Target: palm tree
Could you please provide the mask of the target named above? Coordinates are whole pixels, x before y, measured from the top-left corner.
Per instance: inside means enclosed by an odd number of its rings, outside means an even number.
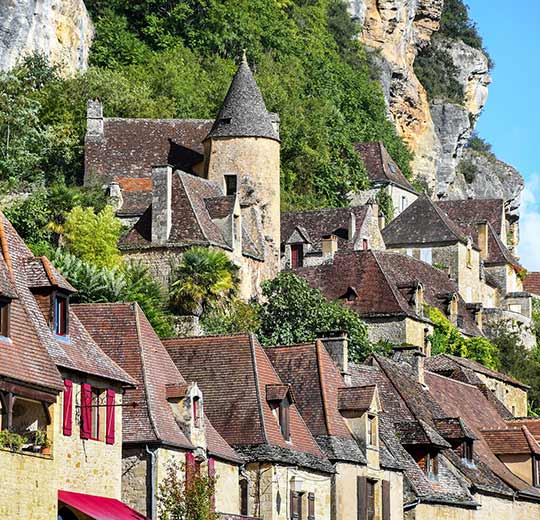
[[[235,293],[239,285],[238,268],[231,261],[223,251],[215,250],[202,247],[192,247],[184,253],[181,261],[173,270],[173,282],[170,288],[170,302],[173,309],[184,315],[200,316],[210,307],[218,307],[222,304],[226,304]]]

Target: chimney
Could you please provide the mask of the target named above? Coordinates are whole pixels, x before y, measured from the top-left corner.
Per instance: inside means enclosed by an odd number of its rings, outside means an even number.
[[[488,256],[488,226],[487,222],[480,222],[478,225],[478,240],[480,249],[481,259],[485,260]]]
[[[104,128],[103,111],[101,102],[97,99],[95,100],[87,100],[87,128],[86,135],[89,137],[98,138],[102,138],[104,135]]]
[[[346,331],[330,331],[320,335],[324,337],[319,338],[342,375],[347,385],[351,385],[351,377],[348,368],[348,336]]]
[[[354,213],[350,211],[349,215],[348,224],[348,239],[351,243],[353,241],[356,233],[356,217]]]
[[[151,235],[152,243],[159,244],[165,244],[168,240],[172,224],[171,206],[172,192],[172,167],[168,165],[157,165],[152,167],[152,228]]]
[[[325,235],[322,239],[322,250],[323,256],[334,256],[338,249],[338,245],[337,236],[333,235]]]
[[[416,345],[406,344],[394,346],[393,350],[394,350],[393,360],[399,363],[408,363],[412,368],[418,383],[425,386],[424,361],[426,356]]]
[[[123,200],[122,191],[119,183],[113,180],[108,186],[108,193],[110,201],[110,204],[115,211],[119,211],[123,204]]]

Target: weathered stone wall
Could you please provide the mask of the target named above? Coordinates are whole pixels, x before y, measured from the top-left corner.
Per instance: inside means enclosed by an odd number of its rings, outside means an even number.
[[[367,326],[368,336],[370,341],[375,343],[379,341],[389,341],[396,344],[401,344],[407,342],[407,324],[405,319],[394,319],[386,318],[382,319],[372,318],[365,318],[364,321]]]
[[[406,343],[418,346],[424,352],[425,340],[426,335],[431,335],[433,332],[433,327],[431,324],[415,320],[410,318],[406,318]]]
[[[72,74],[87,67],[89,50],[94,33],[93,25],[85,6],[83,0],[7,0],[0,3],[0,70],[8,70],[15,66],[22,57],[36,52],[44,54],[54,63],[59,64],[65,73]]]
[[[527,416],[528,407],[527,404],[527,392],[523,389],[506,383],[497,379],[491,378],[481,373],[476,372],[476,374],[515,417],[523,417]]]
[[[124,448],[122,456],[122,501],[140,513],[149,516],[151,515],[150,506],[149,487],[150,469],[149,456],[143,448],[135,447],[137,448]]]
[[[219,460],[215,460],[215,466],[216,484],[215,501],[216,511],[224,513],[235,514],[240,514],[240,501],[239,470],[238,466]]]

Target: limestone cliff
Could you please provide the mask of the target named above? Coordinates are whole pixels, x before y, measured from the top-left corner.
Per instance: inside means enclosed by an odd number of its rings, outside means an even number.
[[[36,52],[45,54],[51,61],[60,65],[65,74],[69,74],[87,67],[89,50],[94,33],[94,29],[83,0],[1,0],[0,5],[0,70],[7,70],[13,67],[22,56]]]
[[[390,115],[395,122],[398,131],[415,154],[413,170],[418,177],[424,180],[435,198],[487,197],[505,197],[513,214],[518,211],[520,195],[523,188],[523,180],[517,171],[495,159],[497,167],[493,168],[493,158],[488,165],[485,158],[474,156],[474,161],[477,165],[477,176],[473,182],[467,182],[458,167],[463,157],[465,147],[488,97],[488,87],[491,81],[488,58],[482,51],[471,47],[462,42],[448,39],[438,33],[444,0],[349,0],[351,15],[360,21],[362,29],[360,37],[369,50],[373,50],[373,58],[378,65]],[[442,46],[456,68],[456,80],[464,91],[463,102],[459,104],[443,99],[428,100],[427,93],[415,74],[414,63],[418,53],[428,45]]]

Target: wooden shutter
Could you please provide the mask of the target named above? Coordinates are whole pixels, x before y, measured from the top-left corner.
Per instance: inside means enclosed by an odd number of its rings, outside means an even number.
[[[192,482],[194,477],[196,473],[196,463],[195,456],[191,453],[187,452],[189,453],[186,453],[186,484],[189,484],[188,485]]]
[[[290,516],[291,520],[301,520],[300,501],[300,496],[298,492],[291,490],[290,493]]]
[[[357,476],[357,520],[367,520],[367,512],[368,508],[367,499],[367,477]]]
[[[390,482],[385,480],[382,483],[382,520],[390,520],[391,515],[390,508]]]
[[[315,520],[315,494],[313,493],[309,493],[308,496],[308,520]]]
[[[106,392],[106,444],[115,444],[115,391],[109,388]]]
[[[92,390],[90,385],[86,383],[81,385],[81,439],[88,439],[91,437],[92,415]]]
[[[63,407],[63,434],[67,436],[72,436],[72,427],[73,405],[72,407],[73,399],[73,385],[72,381],[65,379],[64,382]]]

